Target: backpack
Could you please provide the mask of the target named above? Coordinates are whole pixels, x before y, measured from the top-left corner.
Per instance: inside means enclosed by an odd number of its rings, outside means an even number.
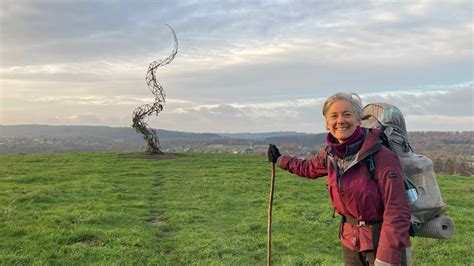
[[[445,239],[451,238],[454,233],[455,227],[453,221],[448,217],[442,215],[446,207],[442,199],[440,190],[438,186],[433,168],[433,162],[426,156],[415,154],[408,141],[406,126],[404,117],[401,111],[395,106],[385,103],[372,103],[365,106],[363,110],[364,117],[362,121],[362,126],[368,128],[378,128],[382,133],[380,137],[382,144],[397,154],[401,162],[405,178],[405,187],[407,194],[408,200],[411,204],[412,210],[411,220],[412,226],[409,233],[413,236],[418,236]],[[368,160],[369,170],[371,173],[371,178],[374,178],[375,167],[373,156],[369,156]]]

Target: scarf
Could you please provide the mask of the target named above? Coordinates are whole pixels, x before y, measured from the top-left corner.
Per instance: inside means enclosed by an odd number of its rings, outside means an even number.
[[[328,133],[326,137],[326,141],[327,145],[331,148],[334,153],[335,156],[339,158],[343,158],[348,154],[350,146],[359,142],[363,141],[365,137],[365,131],[363,127],[357,126],[356,130],[354,132],[350,138],[343,143],[339,143],[331,134],[332,133]],[[359,146],[359,149],[361,145],[353,145],[355,146]]]

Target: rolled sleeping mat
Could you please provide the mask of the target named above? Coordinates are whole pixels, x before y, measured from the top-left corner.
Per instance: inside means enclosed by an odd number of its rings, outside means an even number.
[[[438,216],[424,223],[419,226],[414,226],[414,235],[418,237],[423,237],[441,239],[450,239],[455,231],[455,227],[454,223],[450,217],[444,216]]]

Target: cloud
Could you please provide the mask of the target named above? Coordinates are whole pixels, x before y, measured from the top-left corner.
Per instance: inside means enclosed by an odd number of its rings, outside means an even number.
[[[325,97],[338,91],[355,91],[369,101],[389,101],[402,107],[408,118],[429,129],[441,127],[434,118],[446,119],[450,117],[459,122],[459,128],[466,128],[465,118],[472,117],[472,85],[448,88],[451,84],[472,83],[472,4],[468,1],[426,1],[404,2],[360,1],[354,3],[343,1],[319,1],[309,4],[305,1],[216,2],[212,1],[101,1],[2,1],[0,19],[2,31],[1,45],[0,94],[2,123],[44,122],[53,117],[54,123],[79,123],[103,121],[110,125],[129,125],[129,117],[136,107],[154,98],[143,81],[149,62],[167,57],[172,48],[172,35],[163,23],[168,23],[176,29],[179,42],[179,52],[174,62],[158,71],[158,78],[169,98],[159,118],[149,120],[158,127],[196,131],[254,131],[277,130],[324,131],[320,110]],[[57,110],[64,110],[64,116],[55,119]],[[430,117],[429,123],[418,122],[424,117]],[[87,119],[89,115],[96,116],[98,120]],[[107,120],[107,116],[120,118]]]
[[[405,117],[408,131],[426,131],[429,129],[428,131],[474,131],[474,116],[462,116],[458,117],[454,116],[425,115],[424,115],[409,115]]]
[[[102,105],[106,106],[121,105],[144,104],[149,103],[153,101],[153,97],[143,98],[135,98],[118,96],[114,97],[108,97],[91,95],[89,96],[44,96],[32,99],[28,99],[28,101],[33,102],[37,102],[50,104],[59,103],[67,105]]]
[[[163,52],[172,45],[169,31],[162,24],[167,22],[175,26],[183,46],[182,52],[184,56],[218,54],[235,51],[245,58],[247,54],[240,49],[247,46],[254,47],[260,42],[285,41],[310,37],[320,42],[328,38],[338,38],[344,36],[353,40],[363,40],[369,37],[391,37],[390,39],[400,39],[400,35],[414,34],[425,37],[429,29],[454,29],[470,20],[469,3],[455,5],[440,3],[432,4],[406,3],[380,5],[366,1],[351,4],[338,2],[319,2],[309,5],[299,1],[259,3],[231,2],[222,3],[185,1],[173,2],[142,2],[116,1],[112,5],[110,1],[78,2],[68,2],[54,1],[47,2],[23,1],[19,3],[3,2],[2,7],[5,11],[0,19],[4,35],[11,38],[3,38],[2,43],[8,52],[3,52],[5,66],[44,62],[52,63],[117,58],[127,58],[139,54],[154,54]],[[18,57],[15,52],[26,54],[35,54],[34,57]],[[445,13],[446,8],[455,9],[456,16]],[[399,22],[380,26],[380,17],[384,21]],[[416,15],[410,11],[414,9],[423,10]],[[394,29],[398,34],[392,36]]]
[[[154,127],[172,130],[207,132],[249,132],[280,131],[324,132],[324,121],[321,112],[326,97],[245,102],[237,102],[225,104],[208,104],[177,99],[169,99],[160,115],[149,117],[149,124]],[[28,123],[69,124],[91,124],[95,125],[104,124],[115,126],[129,126],[131,122],[131,113],[136,107],[149,102],[150,98],[118,97],[89,96],[83,97],[42,97],[32,100],[25,100],[21,102],[10,102],[5,106],[1,124],[15,124],[9,118],[15,115]],[[428,91],[396,91],[380,93],[360,94],[364,104],[372,102],[385,102],[393,104],[399,107],[405,115],[408,129],[412,131],[417,130],[472,130],[474,113],[472,105],[473,95],[472,84]],[[48,116],[53,118],[43,119]]]
[[[55,116],[54,119],[51,119],[50,122],[55,124],[58,122],[66,124],[80,124],[95,125],[99,125],[103,124],[104,120],[99,117],[93,114],[82,114],[84,115],[63,116]]]
[[[256,131],[251,128],[266,131],[282,130],[287,131],[320,132],[324,131],[324,121],[321,112],[325,98],[311,98],[309,99],[296,99],[272,102],[261,102],[195,106],[164,112],[162,116],[176,122],[165,124],[180,130],[184,130],[183,125],[189,126],[189,121],[193,121],[203,131],[219,131],[220,125],[226,125],[225,130],[231,132]],[[399,106],[406,118],[408,129],[413,131],[426,130],[442,131],[457,130],[473,130],[474,114],[472,104],[474,98],[472,84],[466,87],[458,87],[432,91],[413,91],[399,92],[395,91],[377,94],[361,94],[364,103],[379,102],[384,102]],[[178,121],[187,121],[186,124],[181,125]]]
[[[474,115],[473,105],[474,93],[474,84],[470,83],[464,87],[456,87],[442,90],[428,91],[407,91],[383,93],[378,95],[372,94],[363,97],[364,101],[371,102],[388,102],[400,107],[403,113],[407,115],[420,116],[432,116],[455,117],[473,117]]]

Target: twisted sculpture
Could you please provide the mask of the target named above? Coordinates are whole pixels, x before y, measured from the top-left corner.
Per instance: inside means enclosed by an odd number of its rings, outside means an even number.
[[[142,134],[145,141],[146,141],[147,147],[145,152],[149,154],[162,154],[156,130],[150,127],[144,119],[148,119],[153,114],[157,116],[163,109],[163,105],[165,102],[165,94],[163,88],[157,80],[156,77],[156,71],[158,67],[167,65],[172,62],[178,51],[178,43],[175,31],[172,27],[167,24],[164,24],[171,29],[174,39],[174,48],[171,53],[167,58],[154,61],[149,65],[145,79],[148,87],[155,97],[155,101],[153,105],[147,104],[140,106],[133,111],[133,124],[132,126],[137,132]]]

